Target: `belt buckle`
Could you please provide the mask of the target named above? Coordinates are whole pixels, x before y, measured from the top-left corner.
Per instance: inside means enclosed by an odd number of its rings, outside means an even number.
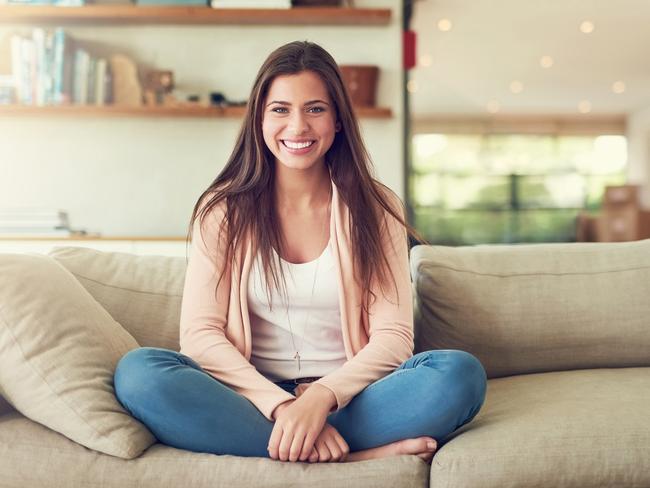
[[[297,384],[310,383],[319,379],[321,378],[319,377],[304,377],[302,378],[298,378],[293,380],[294,383]]]

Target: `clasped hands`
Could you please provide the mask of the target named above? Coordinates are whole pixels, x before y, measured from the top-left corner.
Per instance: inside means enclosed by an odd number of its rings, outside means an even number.
[[[284,403],[278,406],[273,414],[275,422],[269,441],[268,451],[271,458],[283,461],[333,462],[344,461],[349,451],[349,447],[343,438],[334,427],[326,423],[327,416],[330,410],[330,403],[324,400],[328,390],[320,385],[316,388],[309,389],[312,384],[302,383],[295,389],[296,399]]]

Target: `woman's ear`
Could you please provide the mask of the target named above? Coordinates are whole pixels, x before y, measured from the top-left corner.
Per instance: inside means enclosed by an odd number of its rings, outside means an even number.
[[[335,129],[336,132],[339,132],[341,130],[341,126],[340,122],[336,122]]]

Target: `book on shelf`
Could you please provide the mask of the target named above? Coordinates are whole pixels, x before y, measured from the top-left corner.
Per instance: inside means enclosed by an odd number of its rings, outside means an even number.
[[[13,218],[27,219],[32,218],[61,218],[68,213],[64,210],[45,207],[0,207],[0,219]]]
[[[34,5],[45,5],[67,7],[72,7],[81,6],[85,5],[85,0],[7,0],[6,3],[9,4]],[[0,0],[0,4],[3,2]]]
[[[83,230],[61,229],[45,229],[41,228],[27,229],[6,229],[0,228],[0,238],[24,238],[26,239],[38,237],[59,237],[63,238],[77,236],[85,236],[89,234]]]
[[[72,37],[66,34],[65,30],[59,27],[55,29],[54,33],[53,74],[53,104],[68,104],[72,102],[72,90],[73,62],[72,58],[74,50],[74,41]]]
[[[15,83],[13,75],[0,75],[0,105],[8,105],[14,103],[15,95]]]
[[[90,59],[89,53],[84,48],[76,48],[74,55],[74,65],[73,88],[73,103],[76,104],[82,105],[87,103],[88,83],[87,84]]]
[[[45,228],[69,228],[69,219],[66,211],[53,209],[25,208],[15,208],[13,209],[0,209],[0,229],[8,230],[8,229]]]
[[[14,34],[10,39],[10,63],[13,80],[14,103],[39,106],[81,104],[105,105],[111,102],[111,73],[106,59],[94,56],[77,41],[67,34],[64,29],[58,27],[53,30],[48,30],[41,28],[33,28],[31,38]]]
[[[68,214],[66,211],[57,209],[33,207],[21,207],[17,208],[6,208],[0,209],[0,238],[5,237],[68,237],[87,234],[86,230],[75,230],[70,228]]]

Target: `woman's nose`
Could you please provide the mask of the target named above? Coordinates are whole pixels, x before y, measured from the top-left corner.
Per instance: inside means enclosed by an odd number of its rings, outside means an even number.
[[[307,131],[309,127],[309,125],[304,115],[298,111],[291,115],[288,129],[292,132],[296,134],[301,134]]]

